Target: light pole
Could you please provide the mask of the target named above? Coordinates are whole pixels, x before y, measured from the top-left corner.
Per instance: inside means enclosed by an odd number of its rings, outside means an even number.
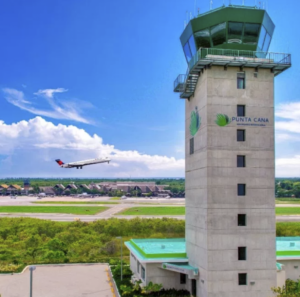
[[[122,247],[123,243],[122,245],[122,237],[120,236],[115,238],[120,239],[121,245],[121,282],[123,279],[123,266],[122,268],[123,264],[123,260]]]
[[[30,273],[30,297],[32,297],[32,277],[33,271],[37,268],[35,266],[31,266],[29,267]]]

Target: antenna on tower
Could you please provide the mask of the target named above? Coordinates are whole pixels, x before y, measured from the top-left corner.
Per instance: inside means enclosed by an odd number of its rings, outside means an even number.
[[[213,0],[210,0],[210,10],[212,10],[213,2]]]
[[[197,0],[195,0],[194,7],[194,14],[196,17],[196,10],[197,4]]]
[[[245,0],[242,1],[243,7],[245,4]]]
[[[187,25],[185,20],[184,22],[184,29],[185,29]]]
[[[190,20],[193,18],[192,13],[191,11],[190,14]]]

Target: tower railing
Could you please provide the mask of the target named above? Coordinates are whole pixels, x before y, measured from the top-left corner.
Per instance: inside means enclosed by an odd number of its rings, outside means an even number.
[[[203,60],[205,59],[217,61],[217,60],[222,61],[237,61],[242,60],[246,62],[256,62],[266,64],[276,64],[291,65],[291,55],[286,53],[278,53],[257,51],[253,51],[237,50],[229,49],[207,48],[200,48],[196,54],[192,58],[189,63],[189,68],[190,70],[196,65],[199,60]]]
[[[251,67],[257,69],[256,72],[260,68],[268,69],[273,72],[275,76],[291,66],[291,54],[256,51],[237,50],[231,49],[209,48],[200,48],[197,52],[191,59],[188,64],[188,69],[187,74],[180,74],[174,82],[174,91],[181,93],[180,98],[190,98],[194,93],[198,79],[204,69],[213,65],[218,66],[223,66],[225,70],[229,67],[240,67],[241,71],[242,71],[244,67]]]

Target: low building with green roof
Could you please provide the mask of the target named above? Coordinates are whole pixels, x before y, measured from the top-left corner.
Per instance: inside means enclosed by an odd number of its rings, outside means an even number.
[[[124,244],[130,251],[130,267],[133,273],[133,277],[132,281],[141,280],[143,285],[147,285],[149,282],[158,283],[163,283],[164,288],[170,288],[191,290],[189,280],[194,279],[199,279],[199,269],[189,264],[189,260],[186,251],[186,242],[184,238],[154,239],[132,239]],[[283,287],[286,279],[298,280],[300,273],[300,237],[276,237],[276,250],[277,262],[275,263],[277,271],[277,286]],[[236,255],[236,261],[238,261],[238,255]]]

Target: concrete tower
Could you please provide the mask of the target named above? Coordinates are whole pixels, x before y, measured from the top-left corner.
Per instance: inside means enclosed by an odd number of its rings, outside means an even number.
[[[291,66],[291,55],[268,52],[275,26],[266,11],[255,7],[230,6],[216,9],[192,19],[185,29],[180,38],[188,65],[187,74],[178,76],[174,83],[174,91],[181,93],[180,98],[186,99],[185,110],[186,188],[186,245],[189,264],[199,269],[199,279],[191,279],[191,289],[194,296],[209,297],[271,297],[271,287],[276,286],[275,206],[274,187],[274,77]]]

